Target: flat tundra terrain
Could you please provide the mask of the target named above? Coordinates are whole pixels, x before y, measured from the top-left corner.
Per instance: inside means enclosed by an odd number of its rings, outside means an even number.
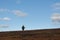
[[[31,30],[19,31],[12,31],[0,32],[0,40],[60,40],[60,29],[59,28],[57,29],[49,29],[37,30]]]

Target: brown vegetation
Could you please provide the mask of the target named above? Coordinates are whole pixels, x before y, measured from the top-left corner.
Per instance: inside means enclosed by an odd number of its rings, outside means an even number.
[[[11,31],[7,32],[9,31],[5,32],[0,32],[0,40],[60,40],[60,29],[46,29],[44,30],[35,30],[23,31],[25,32],[21,31]]]

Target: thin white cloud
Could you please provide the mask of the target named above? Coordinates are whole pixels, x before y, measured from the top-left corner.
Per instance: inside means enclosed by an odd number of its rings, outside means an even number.
[[[4,8],[0,8],[0,12],[9,12],[11,10]]]
[[[11,12],[18,16],[23,17],[27,16],[27,14],[19,10],[14,10]]]
[[[5,18],[0,18],[0,20],[5,21],[10,21],[12,19],[8,17],[3,17]]]
[[[55,23],[60,23],[60,14],[59,13],[55,13],[51,16],[51,20]]]
[[[8,17],[4,17],[3,20],[8,21],[12,19]]]
[[[1,21],[3,19],[1,18],[0,18]]]
[[[58,3],[56,3],[52,5],[53,9],[60,10],[60,2]]]
[[[12,13],[20,17],[24,17],[27,16],[27,13],[23,12],[20,10],[12,10],[1,8],[0,7],[0,12],[7,12]],[[9,20],[9,18],[4,18],[4,20]],[[1,21],[1,17],[0,19]]]
[[[5,27],[3,28],[8,27],[10,26],[7,24],[0,24],[0,27]]]
[[[20,0],[16,0],[16,3],[19,4],[22,2]]]

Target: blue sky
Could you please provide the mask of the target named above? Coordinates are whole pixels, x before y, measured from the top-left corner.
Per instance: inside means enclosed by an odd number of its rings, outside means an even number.
[[[24,25],[26,27],[25,30],[29,30],[42,29],[47,29],[56,28],[60,28],[60,23],[59,25],[60,21],[60,0],[0,0],[0,31],[10,31],[17,30],[21,30],[21,26]]]

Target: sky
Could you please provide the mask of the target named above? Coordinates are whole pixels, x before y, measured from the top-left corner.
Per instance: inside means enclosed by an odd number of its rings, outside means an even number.
[[[47,29],[60,28],[60,0],[0,0],[0,31],[9,31],[22,30],[21,28],[24,24],[25,27],[25,30],[30,30],[43,29]]]

